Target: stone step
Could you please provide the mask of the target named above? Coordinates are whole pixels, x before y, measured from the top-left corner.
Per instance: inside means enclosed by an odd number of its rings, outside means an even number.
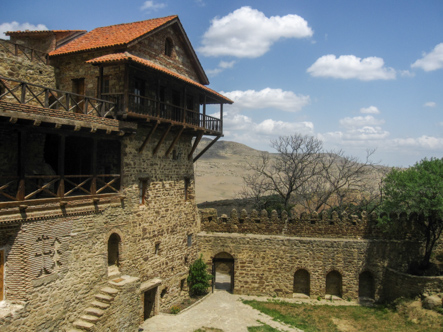
[[[100,301],[94,301],[90,304],[94,307],[96,307],[103,310],[103,309],[107,309],[110,305],[111,304]]]
[[[84,330],[80,330],[75,328],[70,328],[72,329],[67,330],[67,332],[84,332]]]
[[[118,294],[119,291],[117,289],[110,287],[107,286],[103,288],[102,287],[101,292],[114,297],[114,296]]]
[[[114,299],[113,297],[108,295],[99,293],[100,294],[95,294],[95,298],[99,301],[109,303]]]
[[[83,315],[79,318],[81,319],[88,322],[93,323],[95,323],[101,318],[93,315]]]
[[[86,314],[95,316],[100,317],[104,314],[104,311],[96,307],[89,307],[84,310],[84,311]]]
[[[73,323],[74,327],[79,329],[83,331],[91,331],[94,326],[94,324],[85,321],[78,319],[80,320],[77,320]]]

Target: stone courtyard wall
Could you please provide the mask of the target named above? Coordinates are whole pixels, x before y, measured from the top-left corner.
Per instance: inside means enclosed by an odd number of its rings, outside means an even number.
[[[318,296],[324,297],[326,293],[326,275],[332,271],[337,271],[342,276],[342,298],[358,299],[359,291],[359,277],[362,272],[369,271],[374,278],[375,300],[383,299],[383,284],[385,269],[389,265],[400,270],[406,268],[410,261],[419,256],[419,246],[414,242],[405,241],[366,239],[313,238],[277,235],[268,235],[229,233],[218,233],[200,232],[198,236],[199,248],[206,263],[211,267],[213,258],[220,253],[228,253],[234,257],[234,293],[239,294],[261,295],[287,297],[293,297],[294,274],[302,268],[310,274],[310,295],[312,299]]]

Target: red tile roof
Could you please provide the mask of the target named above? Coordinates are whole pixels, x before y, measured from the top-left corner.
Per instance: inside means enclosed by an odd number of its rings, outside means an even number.
[[[138,38],[148,33],[177,18],[179,16],[175,15],[162,18],[153,19],[131,23],[115,25],[105,27],[97,28],[67,44],[49,53],[50,56],[54,56],[98,49],[116,46],[124,46]]]
[[[225,102],[231,104],[233,103],[233,101],[217,92],[191,79],[177,73],[153,62],[149,60],[144,59],[126,52],[124,53],[119,53],[106,55],[87,61],[87,63],[92,64],[97,64],[117,62],[128,61],[133,61],[142,65],[164,73],[168,75],[172,76],[185,82],[191,84],[212,94],[220,98]]]

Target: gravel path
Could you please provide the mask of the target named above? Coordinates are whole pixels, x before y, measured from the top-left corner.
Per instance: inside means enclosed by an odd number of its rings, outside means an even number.
[[[204,300],[188,309],[176,315],[164,314],[160,314],[145,321],[142,326],[144,332],[192,332],[202,327],[208,327],[221,329],[225,332],[247,332],[247,327],[254,326],[261,326],[260,321],[281,331],[296,332],[303,331],[282,324],[274,321],[268,316],[241,302],[241,298],[248,299],[248,296],[233,295],[223,290],[219,290],[205,298]]]

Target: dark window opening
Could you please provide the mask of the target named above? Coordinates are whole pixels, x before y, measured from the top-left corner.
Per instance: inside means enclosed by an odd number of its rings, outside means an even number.
[[[170,38],[166,38],[165,43],[165,55],[170,57],[172,55],[173,47],[173,43],[171,39]]]
[[[113,233],[109,238],[108,243],[108,266],[114,266],[119,267],[120,265],[120,247],[121,239],[119,235],[117,233]]]
[[[154,253],[155,255],[159,255],[160,253],[160,243],[156,243],[155,245],[155,249]]]
[[[189,193],[188,193],[190,185],[190,180],[189,178],[185,178],[184,181],[184,190],[185,200],[186,202],[189,198]]]
[[[142,205],[146,203],[146,196],[148,185],[148,179],[140,179],[139,187],[140,193],[140,205]]]
[[[192,236],[194,235],[190,234],[187,236],[187,246],[190,247],[192,246]]]

